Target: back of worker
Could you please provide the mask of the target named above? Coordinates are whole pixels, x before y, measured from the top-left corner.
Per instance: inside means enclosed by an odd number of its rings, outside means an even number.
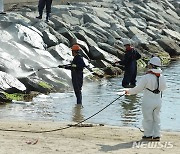
[[[159,141],[160,139],[160,117],[159,115],[161,107],[162,101],[161,97],[162,91],[164,91],[166,88],[166,82],[161,69],[159,68],[161,65],[160,59],[158,57],[154,57],[150,59],[149,65],[149,69],[147,73],[141,78],[136,87],[133,88],[126,91],[126,94],[130,94],[130,95],[139,93],[139,92],[143,91],[142,108],[143,118],[143,122],[144,134],[143,139],[153,139]]]

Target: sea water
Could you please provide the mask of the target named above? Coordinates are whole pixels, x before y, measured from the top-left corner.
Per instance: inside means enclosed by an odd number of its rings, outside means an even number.
[[[48,95],[42,94],[36,97],[30,102],[23,102],[13,101],[13,103],[0,105],[0,118],[3,119],[28,120],[35,120],[69,122],[78,122],[83,120],[89,117],[97,112],[113,101],[118,97],[117,93],[122,87],[121,85],[122,77],[116,77],[118,78],[103,79],[99,81],[91,82],[84,82],[83,89],[83,106],[76,106],[76,99],[73,91],[69,91],[65,93],[52,93]],[[105,109],[101,112],[85,122],[92,123],[110,125],[118,126],[135,127],[142,127],[142,114],[141,109],[142,97],[142,93],[131,96],[123,96]],[[176,61],[171,63],[168,67],[163,68],[163,73],[166,78],[167,82],[167,89],[163,93],[162,100],[163,100],[161,112],[161,129],[164,130],[176,131],[180,131],[180,79],[179,75],[180,69],[180,61]],[[144,72],[136,76],[138,81],[144,73]]]

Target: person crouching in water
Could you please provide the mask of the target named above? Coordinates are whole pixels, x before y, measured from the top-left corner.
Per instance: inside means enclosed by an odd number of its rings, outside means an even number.
[[[166,89],[166,82],[164,76],[162,75],[162,71],[159,67],[161,66],[161,62],[159,58],[158,57],[154,57],[150,59],[148,67],[149,69],[146,75],[142,76],[137,86],[131,89],[127,90],[125,90],[125,94],[127,94],[131,95],[136,94],[142,91],[144,91],[143,95],[142,104],[143,124],[144,131],[144,135],[141,139],[148,140],[160,141],[160,112],[162,100],[161,97],[162,91]]]
[[[83,82],[83,70],[85,66],[86,68],[86,66],[83,59],[80,55],[79,53],[80,49],[80,46],[77,44],[76,44],[72,46],[71,51],[72,49],[72,54],[74,57],[72,63],[68,65],[63,66],[61,65],[57,66],[60,68],[70,69],[71,71],[72,83],[73,87],[77,100],[77,104],[82,104],[82,91],[81,93]]]

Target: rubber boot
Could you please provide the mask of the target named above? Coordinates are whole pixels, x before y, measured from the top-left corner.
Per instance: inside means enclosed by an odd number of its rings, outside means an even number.
[[[38,19],[42,19],[42,14],[43,13],[39,12],[39,16],[35,17]]]
[[[49,22],[50,13],[47,13],[46,16],[46,22]]]
[[[42,15],[40,15],[35,18],[39,19],[42,19]]]

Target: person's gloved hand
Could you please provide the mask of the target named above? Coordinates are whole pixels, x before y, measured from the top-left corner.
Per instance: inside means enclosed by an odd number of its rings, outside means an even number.
[[[129,89],[125,90],[125,95],[129,95],[129,90],[127,90]]]
[[[76,68],[78,66],[76,64],[72,64],[71,66],[72,68]]]

